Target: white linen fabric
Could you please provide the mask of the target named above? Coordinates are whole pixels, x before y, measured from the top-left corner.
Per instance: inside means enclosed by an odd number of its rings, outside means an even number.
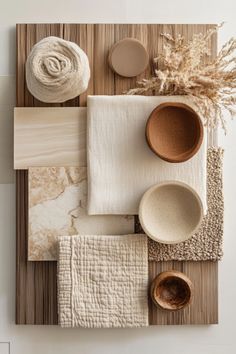
[[[88,58],[85,53],[76,43],[64,40],[58,37],[49,36],[43,39],[34,45],[26,61],[26,80],[28,89],[34,97],[41,101],[50,103],[63,102],[76,97],[82,93],[87,89],[90,77],[90,70]]]
[[[96,328],[101,327],[105,328],[118,327],[135,327],[148,326],[148,265],[147,236],[140,234],[133,235],[109,236],[64,236],[59,238],[58,277],[58,301],[59,323],[61,327],[81,327]]]
[[[202,200],[205,214],[207,209],[206,196],[206,171],[207,149],[207,135],[205,130],[202,146],[194,157],[184,163],[169,163],[156,156],[149,147],[145,138],[145,128],[148,117],[156,106],[164,102],[183,102],[197,110],[189,98],[182,96],[145,96],[89,96],[88,100],[87,121],[88,119],[87,132],[88,184],[88,214],[138,214],[139,203],[144,192],[153,185],[159,182],[174,180],[186,183],[196,190]]]

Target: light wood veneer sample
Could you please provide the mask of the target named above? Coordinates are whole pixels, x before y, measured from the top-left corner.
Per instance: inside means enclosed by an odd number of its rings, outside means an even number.
[[[14,113],[14,169],[28,169],[29,167],[68,166],[73,166],[86,167],[86,108],[78,107],[50,107],[48,108],[15,108]]]

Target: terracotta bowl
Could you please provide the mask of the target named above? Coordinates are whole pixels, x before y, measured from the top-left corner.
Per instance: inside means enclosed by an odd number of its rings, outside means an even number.
[[[145,48],[142,43],[138,40],[134,38],[126,38],[121,40],[114,44],[110,50],[108,60],[109,64],[113,71],[121,76],[126,77],[134,77],[144,72],[147,67],[149,60],[148,54]]]
[[[184,274],[178,271],[172,270],[170,271],[162,272],[154,279],[151,285],[151,297],[154,303],[159,306],[163,309],[173,311],[179,310],[187,306],[191,303],[193,295],[193,285],[190,279]]]
[[[139,216],[140,222],[145,233],[155,241],[168,244],[176,244],[187,240],[194,234],[202,222],[203,214],[203,205],[199,196],[195,190],[185,183],[174,181],[160,183],[150,188],[142,197],[139,208]]]
[[[154,109],[149,118],[146,125],[146,139],[150,147],[154,153],[164,160],[173,163],[177,163],[186,161],[196,154],[202,144],[204,128],[201,119],[193,109],[187,105],[182,103],[177,103],[169,102],[161,104]]]

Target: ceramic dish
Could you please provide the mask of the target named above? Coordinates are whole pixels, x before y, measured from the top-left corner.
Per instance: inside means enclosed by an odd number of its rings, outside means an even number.
[[[139,208],[139,219],[145,233],[154,240],[161,243],[174,244],[185,241],[191,237],[196,231],[201,223],[203,216],[203,206],[201,200],[196,191],[186,184],[181,182],[174,181],[170,181],[157,184],[148,190],[143,196]]]
[[[187,105],[182,103],[168,102],[159,105],[154,109],[149,118],[146,125],[146,139],[152,151],[164,160],[174,163],[183,162],[189,159],[196,154],[202,144],[203,136],[203,125],[201,119],[193,109]]]
[[[142,43],[138,40],[134,38],[126,38],[121,40],[113,45],[109,53],[109,59],[108,57],[109,64],[114,71],[121,76],[126,77],[134,77],[142,73],[146,68],[148,64],[149,60],[147,52],[145,48]]]
[[[179,310],[187,306],[191,303],[193,295],[193,285],[191,281],[185,274],[174,270],[162,272],[152,281],[151,288],[151,297],[153,301],[156,305],[161,307],[162,309],[174,311]]]

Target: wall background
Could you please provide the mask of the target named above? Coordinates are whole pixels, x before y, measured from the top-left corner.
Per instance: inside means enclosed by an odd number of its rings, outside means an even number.
[[[227,21],[219,35],[219,45],[236,33],[235,17],[236,7],[236,0],[194,0],[163,1],[157,0],[66,0],[42,0],[38,1],[30,0],[0,0],[0,142],[4,135],[4,144],[0,144],[0,183],[9,183],[0,185],[0,342],[11,342],[11,354],[37,354],[41,353],[54,354],[93,354],[129,354],[154,353],[158,352],[164,354],[232,354],[236,353],[235,330],[236,307],[234,306],[236,295],[236,259],[235,255],[236,243],[235,231],[236,227],[235,208],[236,192],[235,188],[236,166],[236,121],[228,123],[228,134],[226,138],[221,133],[220,142],[225,149],[224,178],[225,202],[225,237],[224,248],[225,256],[219,267],[219,286],[220,324],[216,326],[175,326],[122,330],[95,330],[73,329],[63,330],[58,327],[42,326],[14,326],[15,300],[15,204],[13,177],[10,167],[6,163],[5,154],[11,155],[11,142],[12,108],[14,104],[14,91],[9,89],[14,82],[15,70],[15,23],[26,22],[72,22],[139,23],[217,23]],[[0,344],[0,354],[8,354],[8,344]],[[1,99],[4,89],[7,94],[7,103]],[[6,115],[4,111],[11,112],[9,116],[10,124],[6,124]]]

